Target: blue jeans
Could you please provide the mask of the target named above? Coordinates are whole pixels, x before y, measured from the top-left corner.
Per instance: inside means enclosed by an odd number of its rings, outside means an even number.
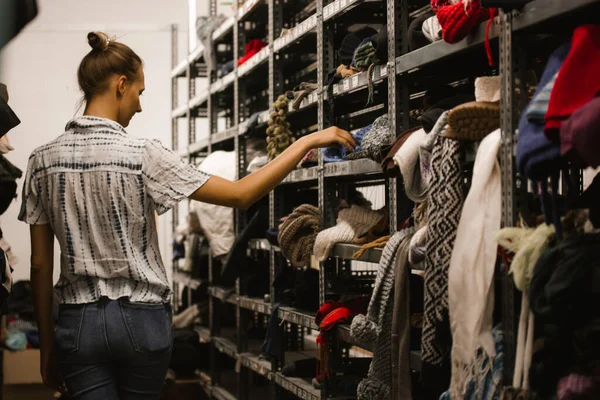
[[[66,384],[69,393],[75,400],[141,400],[158,399],[170,361],[172,346],[172,312],[169,304],[132,303],[125,299],[113,300],[102,298],[99,302],[79,305],[60,305],[56,332],[56,348],[59,370]]]

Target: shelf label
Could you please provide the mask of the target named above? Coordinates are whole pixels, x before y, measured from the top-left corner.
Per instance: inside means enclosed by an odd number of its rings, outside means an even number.
[[[343,9],[345,8],[347,4],[347,0],[340,0],[340,4],[342,10]]]
[[[359,86],[359,77],[356,75],[352,77],[352,87],[355,88]]]
[[[387,76],[388,72],[387,69],[387,65],[383,65],[380,69],[380,76],[382,77]]]
[[[343,82],[343,91],[345,92],[349,90],[350,88],[350,80],[348,79],[344,79]]]
[[[339,7],[340,5],[339,0],[338,0],[334,2],[334,13],[340,12],[339,11]]]

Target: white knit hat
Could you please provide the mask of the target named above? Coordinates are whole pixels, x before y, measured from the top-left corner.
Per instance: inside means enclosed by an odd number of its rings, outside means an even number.
[[[475,83],[475,97],[476,101],[481,102],[496,102],[500,101],[500,97],[501,83],[499,76],[489,76],[485,77],[480,77],[476,78]]]
[[[423,129],[419,129],[410,136],[394,156],[394,161],[399,167],[402,175],[407,197],[413,201],[418,202],[424,201],[426,197],[428,185],[426,181],[422,178],[420,164],[420,147],[425,144],[427,140],[427,135]]]
[[[419,264],[424,261],[427,248],[426,231],[427,233],[427,225],[417,231],[411,239],[409,247],[408,259],[410,264],[414,266]]]
[[[330,228],[322,231],[317,235],[314,247],[314,255],[318,261],[323,261],[328,258],[331,250],[337,243],[350,243],[358,236],[362,235],[378,223],[385,214],[383,210],[373,210],[356,205],[353,205],[349,208],[343,209],[339,212],[336,226]]]

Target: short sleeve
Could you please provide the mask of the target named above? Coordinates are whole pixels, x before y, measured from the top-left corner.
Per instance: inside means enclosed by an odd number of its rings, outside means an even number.
[[[157,213],[162,214],[166,212],[179,202],[187,198],[206,183],[209,179],[210,175],[200,171],[193,166],[186,162],[180,157],[165,147],[157,140],[149,140],[146,145],[144,157],[142,165],[142,170],[144,181],[148,194],[155,204]]]
[[[48,224],[49,220],[40,197],[42,190],[41,182],[36,177],[34,173],[34,156],[32,155],[29,160],[22,192],[22,202],[18,219],[30,225],[41,225]]]

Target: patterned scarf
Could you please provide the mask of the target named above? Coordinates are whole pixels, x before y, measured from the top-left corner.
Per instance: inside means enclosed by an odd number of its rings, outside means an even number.
[[[425,386],[445,390],[449,384],[449,373],[444,366],[448,361],[451,344],[448,311],[448,270],[464,199],[460,158],[460,142],[440,136],[435,141],[431,163],[431,177],[429,193],[428,228],[426,235],[427,249],[424,274],[425,284],[424,309],[424,321],[421,346],[422,356],[422,381]]]

